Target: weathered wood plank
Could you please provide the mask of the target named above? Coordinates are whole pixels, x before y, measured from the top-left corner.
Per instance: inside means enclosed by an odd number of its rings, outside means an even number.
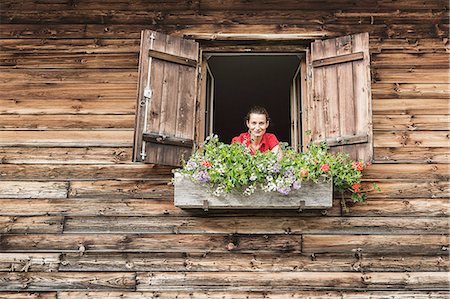
[[[317,272],[324,272],[395,271],[448,271],[449,265],[449,257],[445,254],[437,256],[411,255],[375,255],[363,254],[357,255],[353,253],[343,254],[288,254],[279,255],[254,253],[249,254],[231,253],[188,254],[182,253],[104,253],[100,254],[88,253],[83,255],[68,253],[62,255],[59,271],[135,271],[144,272],[177,271],[234,272],[238,271],[261,272],[302,272],[306,271]]]
[[[86,252],[184,252],[207,254],[211,252],[236,252],[251,253],[256,251],[262,253],[301,253],[302,236],[286,235],[203,235],[199,234],[183,235],[169,234],[151,235],[93,234],[73,234],[51,235],[45,234],[17,235],[9,234],[1,236],[0,250],[4,252],[78,252],[82,254]]]
[[[314,288],[334,290],[384,290],[388,289],[397,290],[415,290],[447,290],[448,274],[443,272],[418,272],[406,273],[392,272],[378,273],[374,272],[364,273],[352,273],[332,272],[326,273],[310,272],[292,272],[262,273],[257,274],[246,272],[225,273],[185,272],[180,273],[170,272],[160,273],[139,273],[136,278],[138,291],[151,290],[208,290],[218,290],[263,291],[270,287],[279,290],[309,290]]]
[[[397,114],[414,115],[419,114],[444,115],[450,114],[450,109],[448,103],[448,99],[432,99],[422,98],[420,99],[381,99],[373,101],[373,111],[374,115],[386,115]]]
[[[85,182],[81,181],[75,181],[71,182],[68,194],[68,198],[85,198],[106,197],[110,199],[113,198],[142,198],[165,199],[172,199],[173,195],[173,186],[169,186],[170,178],[165,177],[156,177],[152,180],[128,180],[124,181],[112,180],[90,181]]]
[[[138,57],[137,53],[105,53],[97,54],[61,53],[57,55],[40,53],[28,53],[15,54],[2,52],[4,53],[0,53],[0,68],[24,68],[47,69],[73,69],[71,68],[84,69],[137,69]]]
[[[82,129],[87,130],[107,129],[111,128],[118,129],[134,129],[134,115],[69,115],[65,114],[59,115],[23,115],[2,115],[0,119],[0,129],[5,130],[53,130],[57,129],[74,130],[78,130]]]
[[[267,210],[250,210],[246,211],[226,210],[211,211],[205,212],[203,210],[199,211],[182,210],[174,207],[172,200],[150,199],[116,199],[101,196],[90,199],[83,198],[62,200],[54,199],[34,199],[30,200],[22,199],[0,199],[1,207],[0,214],[7,216],[39,216],[46,215],[87,216],[156,216],[179,215],[200,217],[211,216],[233,216],[262,217],[267,216]],[[301,212],[296,211],[276,210],[271,211],[271,216],[276,217],[289,217],[308,216],[317,217],[325,215],[332,216],[337,216],[341,215],[340,204],[340,199],[335,199],[332,209],[322,210],[305,210]],[[443,215],[447,209],[443,205],[429,207],[431,217],[434,211],[439,215]]]
[[[450,165],[446,164],[401,164],[373,164],[365,169],[363,172],[364,179],[378,179],[401,180],[406,179],[411,180],[416,179],[421,181],[428,180],[448,180],[450,177]]]
[[[74,147],[104,146],[109,147],[115,146],[120,147],[132,145],[133,134],[133,130],[115,130],[78,131],[71,130],[69,131],[12,131],[0,131],[0,146],[43,146],[47,147],[52,146],[61,147],[65,146]]]
[[[388,53],[392,52],[396,53],[400,52],[405,53],[427,53],[446,52],[449,48],[449,44],[445,39],[439,38],[423,38],[419,39],[391,38],[380,38],[371,36],[370,40],[371,52],[383,52]],[[373,13],[374,12],[369,12],[368,18]],[[387,14],[392,16],[392,12]],[[393,71],[397,71],[394,68]]]
[[[450,201],[446,198],[439,199],[437,198],[417,198],[413,199],[408,198],[390,199],[372,199],[372,198],[364,203],[353,204],[347,203],[348,212],[344,210],[344,215],[353,216],[393,216],[402,217],[435,216],[446,217],[450,216]]]
[[[130,100],[120,99],[109,99],[108,101],[95,99],[86,100],[68,99],[56,99],[50,100],[38,99],[40,100],[32,99],[23,100],[21,99],[0,99],[0,114],[37,114],[42,115],[65,114],[72,114],[76,115],[85,114],[91,114],[106,115],[115,114],[120,115],[125,114],[134,115],[135,111],[135,102]]]
[[[43,39],[19,39],[2,39],[2,45],[0,45],[0,50],[11,53],[28,53],[51,52],[55,54],[58,53],[109,53],[135,53],[139,51],[139,39],[72,39],[55,39],[51,40]],[[57,15],[61,11],[54,11]]]
[[[0,92],[0,98],[7,99],[19,99],[23,100],[32,99],[43,99],[47,100],[58,99],[89,100],[97,100],[101,99],[105,100],[112,99],[122,99],[125,101],[133,97],[136,91],[136,83],[84,83],[78,84],[61,82],[59,83],[30,83],[8,84],[3,84],[3,88]]]
[[[439,83],[435,83],[431,84],[427,83],[386,83],[376,83],[372,84],[372,93],[374,99],[390,99],[394,98],[401,99],[426,99],[430,98],[441,99],[448,99],[450,96],[450,85],[447,83],[443,84]]]
[[[447,69],[388,69],[374,68],[372,74],[372,80],[377,82],[388,83],[414,83],[418,84],[423,83],[437,83],[444,84],[448,83],[450,79],[450,75]]]
[[[172,176],[172,168],[153,164],[147,164],[129,163],[127,164],[96,165],[94,164],[64,164],[60,165],[32,164],[5,164],[0,167],[0,177],[4,180],[94,180],[115,180],[126,179],[165,180],[169,181]],[[440,168],[435,170],[441,173]]]
[[[450,115],[423,115],[417,114],[415,115],[374,115],[373,118],[374,126],[374,130],[392,131],[396,130],[403,131],[417,131],[428,130],[432,131],[443,130],[450,130]]]
[[[120,163],[129,163],[131,160],[131,147],[82,147],[78,148],[74,147],[0,147],[0,160],[3,164],[7,163],[16,164],[48,164],[52,165],[57,164],[104,164],[108,165]]]
[[[369,199],[378,198],[418,198],[422,197],[437,198],[447,198],[450,190],[450,183],[446,181],[442,181],[438,180],[434,181],[412,180],[408,181],[400,181],[396,182],[385,180],[387,181],[372,181],[363,183],[363,188],[369,190],[367,193]],[[374,190],[372,185],[374,182],[379,186],[380,190]]]
[[[449,135],[448,131],[376,131],[374,135],[374,147],[407,147],[411,148],[424,147],[448,147],[449,143]]]
[[[57,299],[57,293],[55,292],[41,292],[37,293],[23,292],[18,293],[16,292],[0,292],[0,299]]]
[[[32,253],[28,254],[24,253],[0,253],[0,271],[3,272],[53,272],[58,271],[60,263],[60,254],[56,253]]]
[[[185,298],[191,297],[201,299],[246,299],[250,298],[257,299],[283,299],[287,298],[298,299],[302,298],[317,299],[361,299],[365,298],[378,299],[385,299],[393,296],[398,299],[409,299],[413,298],[420,299],[446,299],[448,294],[446,291],[398,291],[394,290],[384,291],[366,291],[362,292],[340,291],[279,291],[275,290],[253,291],[233,291],[227,290],[223,291],[209,290],[199,291],[201,290],[193,290],[189,291],[172,291],[122,292],[58,292],[58,299],[139,299],[143,298],[152,299],[162,299]],[[21,296],[17,298],[23,299]]]
[[[195,234],[284,234],[386,234],[387,230],[391,234],[444,234],[448,232],[449,222],[443,217],[432,217],[416,218],[413,223],[409,218],[387,217],[324,217],[320,218],[280,217],[269,219],[265,217],[216,217],[212,218],[182,217],[109,217],[97,216],[93,217],[67,217],[64,226],[64,233],[95,233],[156,234],[160,233]]]
[[[195,3],[188,1],[177,1],[176,3],[168,2],[157,3],[140,0],[135,1],[112,1],[108,8],[113,10],[128,11],[154,10],[163,11],[181,11],[190,9],[197,7]],[[49,3],[32,0],[26,0],[22,2],[17,2],[9,0],[4,1],[4,9],[13,11],[30,9],[34,11],[43,12],[47,11],[49,8],[57,10],[74,10],[74,5],[64,2],[53,2]],[[87,14],[95,10],[101,10],[105,9],[105,6],[94,0],[84,0],[75,6],[78,11],[86,11]]]
[[[67,198],[69,184],[66,182],[43,182],[35,181],[31,182],[13,181],[0,181],[0,197],[7,198]]]
[[[429,255],[444,254],[448,253],[449,235],[418,235],[414,236],[404,235],[356,235],[352,236],[348,235],[309,235],[307,234],[303,236],[303,253],[346,253],[359,251],[363,253],[368,253],[387,254],[395,252],[402,252],[406,255],[414,254]]]
[[[107,290],[133,290],[136,283],[134,273],[105,273],[101,272],[97,273],[67,273],[57,272],[53,273],[39,272],[32,272],[30,273],[0,273],[0,289],[7,291],[47,291],[70,290],[82,290],[86,289]]]
[[[375,156],[375,160],[386,163],[447,163],[450,159],[450,149],[447,147],[418,147],[411,151],[411,148],[407,147],[402,148],[396,147],[378,147],[374,148]]]
[[[372,58],[372,65],[374,68],[395,69],[403,69],[418,68],[431,69],[440,68],[444,69],[448,68],[448,56],[443,53],[373,53]]]
[[[13,234],[25,233],[23,234],[36,233],[62,233],[63,229],[63,217],[57,216],[49,216],[41,217],[43,216],[30,217],[0,216],[0,231],[3,235],[8,233]]]
[[[70,69],[66,70],[52,69],[47,69],[43,70],[39,69],[4,69],[0,80],[1,83],[17,84],[22,83],[75,83],[79,84],[90,83],[136,83],[137,77],[137,70],[132,70],[108,69],[107,70],[89,69]],[[22,41],[26,45],[34,40],[20,40],[14,39],[14,41],[18,42]],[[61,40],[52,40],[51,46],[52,45]],[[75,43],[70,47],[76,47]]]

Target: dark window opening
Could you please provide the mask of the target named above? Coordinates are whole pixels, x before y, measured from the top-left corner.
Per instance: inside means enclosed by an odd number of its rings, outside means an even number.
[[[233,55],[211,56],[208,60],[208,64],[213,77],[213,100],[209,105],[208,111],[212,111],[212,131],[218,135],[221,141],[229,143],[233,137],[247,130],[245,123],[245,115],[252,105],[264,106],[269,112],[271,119],[270,125],[267,131],[275,134],[281,142],[292,143],[291,95],[291,87],[300,63],[300,58],[296,55],[277,54],[261,55]],[[209,129],[207,124],[207,135]]]

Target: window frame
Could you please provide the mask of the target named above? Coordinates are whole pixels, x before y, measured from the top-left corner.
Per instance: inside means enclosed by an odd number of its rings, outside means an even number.
[[[206,114],[207,107],[212,105],[207,103],[207,97],[208,87],[206,83],[208,74],[209,67],[206,60],[211,56],[231,56],[239,54],[242,55],[302,55],[299,65],[300,87],[301,91],[300,95],[300,99],[292,99],[292,85],[290,102],[291,108],[291,142],[293,147],[298,151],[303,151],[309,141],[303,128],[306,128],[308,115],[305,108],[310,100],[311,92],[311,85],[309,73],[310,49],[310,43],[314,40],[308,40],[302,39],[300,44],[298,40],[282,41],[276,41],[268,40],[266,45],[259,40],[254,40],[244,43],[235,40],[223,42],[219,45],[205,43],[205,41],[196,39],[199,44],[199,55],[198,59],[200,66],[200,74],[198,88],[198,100],[195,125],[195,146],[201,145],[206,138],[205,129],[211,127],[211,123],[207,125],[207,121],[212,122],[212,116]],[[293,114],[298,113],[298,106],[302,107],[302,113],[298,119],[293,118]],[[296,100],[301,100],[299,104],[295,105]],[[300,143],[302,148],[297,147]],[[293,81],[296,79],[294,75]]]

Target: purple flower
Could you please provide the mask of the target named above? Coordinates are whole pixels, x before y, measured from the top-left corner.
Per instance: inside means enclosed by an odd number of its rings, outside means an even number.
[[[277,163],[275,163],[272,167],[272,172],[276,173],[279,172],[280,168],[281,168],[279,164]]]
[[[201,182],[205,182],[204,183],[209,181],[210,179],[210,178],[209,174],[205,171],[202,171],[198,172],[198,173],[194,175],[194,179],[195,179]]]
[[[301,188],[301,182],[297,181],[294,181],[293,185],[291,186],[296,190],[297,190]]]
[[[277,188],[277,191],[282,194],[284,195],[288,195],[291,190],[292,189],[288,186],[281,186]]]
[[[190,170],[195,170],[193,169],[197,168],[197,163],[193,161],[188,161],[185,167],[185,169],[189,171]]]

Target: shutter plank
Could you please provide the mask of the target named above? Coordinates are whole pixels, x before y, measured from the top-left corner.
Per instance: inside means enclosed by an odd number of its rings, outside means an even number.
[[[369,143],[356,146],[357,152],[356,159],[361,159],[365,161],[371,160],[373,156],[372,141],[372,120],[371,122],[372,114],[371,108],[370,77],[370,67],[369,44],[369,38],[367,33],[363,34],[358,34],[353,36],[353,52],[363,51],[366,59],[355,61],[353,63],[354,82],[355,102],[356,115],[355,115],[357,134],[362,135],[367,133],[369,137]]]
[[[339,100],[338,83],[337,78],[338,76],[336,67],[331,66],[329,67],[325,67],[325,97],[324,102],[325,124],[325,136],[330,137],[339,136],[340,132],[339,123]],[[336,56],[336,44],[334,39],[324,40],[324,53],[325,57]]]
[[[339,98],[339,123],[341,136],[356,135],[355,122],[355,108],[354,101],[355,97],[353,88],[354,87],[344,82],[351,82],[353,77],[352,63],[344,63],[337,65],[337,74]],[[352,52],[352,40],[351,36],[344,36],[336,39],[337,55],[344,55]],[[356,146],[349,145],[344,148],[351,156],[356,156]],[[336,151],[343,151],[344,147],[340,146],[336,147]]]
[[[317,68],[313,73],[313,96],[311,105],[312,111],[310,121],[311,119],[312,136],[311,134],[312,140],[321,139],[325,138],[324,129],[323,104],[324,94],[324,90],[325,68]],[[314,57],[321,58],[323,57],[323,46],[321,41],[312,44],[312,54]]]
[[[163,135],[170,135],[175,133],[176,129],[177,107],[180,67],[178,64],[170,63],[165,63],[164,74],[162,81],[162,98],[159,133]],[[158,162],[165,165],[178,164],[177,158],[179,154],[178,148],[165,145],[157,145],[158,151]],[[166,53],[168,53],[179,56],[181,49],[181,39],[167,35],[166,40]]]
[[[345,62],[350,62],[363,59],[364,57],[364,53],[362,52],[358,52],[358,53],[339,55],[339,54],[333,57],[325,58],[313,61],[313,66],[315,67],[326,66],[336,64],[341,64]],[[341,38],[350,38],[350,36],[345,36],[343,37],[337,38],[336,41],[337,41]],[[331,45],[333,40],[329,40]]]
[[[159,133],[162,100],[162,95],[163,85],[161,79],[165,72],[166,63],[160,60],[152,59],[150,84],[152,92],[152,98],[149,104],[148,113],[148,124],[144,131],[148,132],[150,127],[151,128],[158,133]],[[155,37],[156,36],[153,48],[158,51],[166,51],[166,36],[162,34],[155,33]],[[146,160],[151,161],[157,161],[158,157],[158,152],[157,148],[150,145],[146,146]]]

